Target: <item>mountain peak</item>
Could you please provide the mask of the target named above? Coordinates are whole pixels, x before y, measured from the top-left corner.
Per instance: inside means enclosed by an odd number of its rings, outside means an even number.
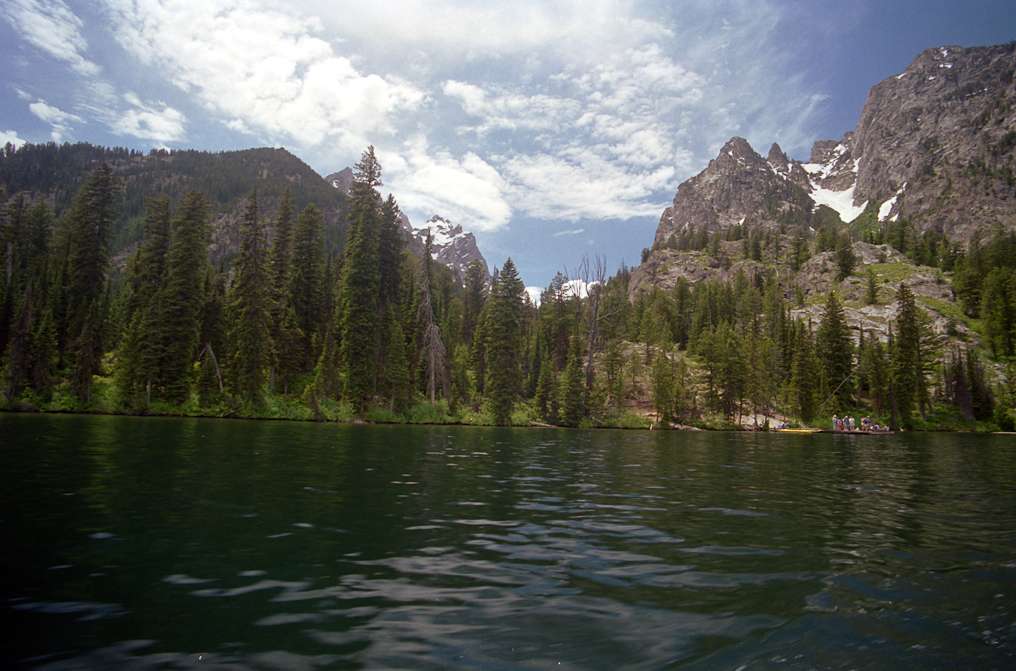
[[[786,172],[789,167],[789,159],[778,144],[774,142],[771,147],[768,155],[767,160],[772,166],[780,172]]]
[[[481,263],[485,277],[491,276],[485,259],[479,250],[473,233],[463,230],[462,225],[456,225],[439,215],[434,215],[420,228],[413,228],[409,223],[408,218],[404,218],[403,229],[407,236],[410,248],[422,256],[428,234],[432,237],[431,255],[435,261],[449,267],[458,277],[460,282],[464,283],[467,269],[472,261],[477,260]]]
[[[346,167],[340,171],[327,176],[325,180],[348,196],[353,181],[354,175],[351,167]]]

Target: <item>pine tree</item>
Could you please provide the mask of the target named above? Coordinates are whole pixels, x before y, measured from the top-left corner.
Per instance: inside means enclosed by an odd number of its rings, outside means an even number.
[[[172,403],[180,403],[186,400],[190,392],[192,367],[198,348],[198,341],[202,320],[202,286],[207,272],[208,256],[207,248],[210,241],[211,229],[210,223],[211,207],[206,195],[192,189],[182,201],[174,225],[174,233],[168,256],[166,280],[158,299],[159,337],[162,344],[161,378],[164,399]]]
[[[792,373],[791,384],[793,391],[794,403],[798,415],[805,424],[810,423],[818,408],[818,386],[819,364],[815,356],[810,337],[803,323],[798,322],[794,337],[794,356],[792,364]]]
[[[26,387],[30,378],[31,363],[30,340],[30,330],[33,318],[32,284],[29,282],[24,295],[20,309],[17,314],[4,358],[4,371],[6,379],[3,392],[7,399],[11,399],[19,397]]]
[[[276,379],[280,372],[282,356],[294,349],[294,345],[289,341],[294,334],[291,323],[290,306],[290,283],[291,253],[293,236],[292,225],[292,195],[290,187],[286,186],[281,197],[276,217],[273,223],[273,239],[270,254],[271,294],[270,310],[271,324],[271,348],[269,382],[269,390],[274,392]],[[284,375],[288,380],[294,374],[287,371]]]
[[[560,390],[560,396],[561,422],[567,426],[577,426],[586,413],[584,378],[582,364],[583,357],[581,344],[579,338],[573,336],[569,352],[569,358],[565,369],[563,385]]]
[[[25,279],[22,267],[25,261],[25,244],[27,236],[28,200],[22,195],[17,195],[10,204],[0,208],[0,354],[6,349],[15,321],[21,321],[19,307]],[[27,329],[28,323],[24,322],[22,327]],[[5,194],[0,193],[0,198],[5,198]]]
[[[924,373],[924,364],[921,348],[922,338],[920,318],[914,297],[908,286],[901,283],[897,295],[898,307],[896,325],[896,337],[892,360],[892,376],[899,417],[905,427],[911,428],[912,424],[911,415],[915,405],[919,403],[926,393]]]
[[[241,221],[239,254],[234,264],[234,275],[228,297],[229,320],[231,327],[229,339],[229,369],[232,389],[247,407],[258,407],[262,404],[270,353],[270,297],[267,290],[270,286],[269,250],[264,226],[260,219],[257,188],[251,192]]]
[[[605,364],[605,370],[609,394],[613,399],[616,413],[620,413],[623,407],[624,396],[623,369],[624,360],[619,341],[615,339],[610,341],[607,350]]]
[[[209,266],[206,271],[206,275],[203,285],[203,304],[201,329],[199,337],[199,366],[196,386],[200,407],[209,407],[216,403],[224,394],[224,384],[222,378],[222,371],[219,357],[224,351],[222,346],[223,316],[226,308],[225,271],[222,266],[217,270]]]
[[[538,415],[546,422],[556,423],[557,417],[552,415],[551,410],[551,401],[556,398],[556,379],[550,362],[545,358],[541,364],[534,400]]]
[[[123,328],[128,328],[136,312],[152,305],[164,279],[171,240],[171,225],[172,213],[170,197],[165,195],[147,200],[148,210],[144,224],[145,243],[138,250],[135,264],[128,274],[126,304],[124,312],[121,316]]]
[[[674,391],[674,375],[673,366],[664,348],[659,348],[657,352],[653,366],[652,375],[653,392],[652,397],[653,407],[656,411],[659,421],[664,425],[668,425],[673,419],[672,414]]]
[[[485,344],[487,371],[487,382],[486,386],[491,414],[496,425],[508,425],[514,405],[520,394],[522,381],[519,361],[522,342],[521,324],[524,286],[519,278],[513,262],[508,258],[492,286],[486,322]]]
[[[97,307],[106,285],[105,275],[109,262],[109,246],[112,235],[112,225],[115,214],[112,207],[119,183],[110,166],[104,163],[95,169],[77,193],[64,223],[69,243],[65,291],[68,301],[67,337],[74,339],[79,338],[88,316],[87,312],[93,305]]]
[[[406,343],[404,333],[392,307],[390,305],[386,307],[385,320],[387,327],[388,356],[387,373],[390,390],[389,409],[394,412],[402,412],[409,407],[411,390],[408,360],[406,356]]]
[[[871,306],[878,305],[878,300],[879,282],[873,268],[868,268],[866,275],[866,291],[864,301],[865,305]]]
[[[389,305],[395,306],[401,293],[402,275],[402,255],[405,245],[400,226],[401,218],[401,213],[393,196],[389,194],[388,199],[382,204],[378,248],[379,277],[380,289],[380,299],[382,309]]]
[[[309,370],[315,362],[312,344],[315,335],[319,335],[326,318],[332,311],[332,306],[326,302],[324,262],[324,244],[322,230],[321,212],[313,205],[309,205],[297,216],[294,233],[291,270],[290,301],[294,314],[296,325],[302,335],[298,348],[302,353],[299,364],[301,372]]]
[[[838,239],[835,255],[838,273],[836,279],[841,282],[851,275],[856,265],[856,256],[853,250],[853,247],[848,235],[844,234]]]
[[[429,232],[425,243],[424,258],[424,268],[422,273],[420,290],[422,298],[419,310],[419,314],[423,324],[423,336],[421,352],[427,383],[427,392],[431,405],[434,406],[437,385],[441,380],[444,370],[445,347],[442,340],[441,331],[435,322],[431,298],[431,279],[433,264],[431,256],[432,237]]]
[[[289,290],[293,239],[293,229],[292,218],[293,212],[292,193],[290,187],[286,185],[281,198],[273,227],[274,237],[271,250],[271,265],[272,283],[275,302],[282,302]]]
[[[853,383],[849,378],[853,370],[853,345],[843,309],[834,290],[827,298],[821,323],[816,334],[816,350],[830,385],[835,393],[839,410],[852,406]]]
[[[369,353],[374,353],[379,334],[378,300],[380,287],[379,258],[379,234],[381,226],[381,212],[378,204],[379,196],[376,189],[380,185],[381,167],[375,157],[373,147],[369,147],[357,165],[349,200],[349,217],[350,227],[346,249],[340,301],[342,314],[340,358],[344,375],[345,396],[359,415],[364,413],[375,391],[375,360]]]
[[[467,267],[465,281],[462,340],[466,343],[473,343],[476,329],[487,298],[486,291],[487,278],[484,273],[482,264],[478,259],[474,259]]]
[[[117,363],[114,373],[114,379],[120,404],[129,411],[139,411],[150,404],[152,384],[158,374],[158,349],[154,341],[158,339],[158,330],[152,315],[155,311],[152,306],[135,311],[121,339],[121,344],[117,353]]]
[[[333,324],[329,323],[326,329],[319,358],[313,372],[312,381],[307,386],[303,394],[303,399],[311,408],[319,420],[323,416],[319,404],[323,399],[337,397],[342,388],[342,381],[339,372],[341,364],[339,349],[335,341]]]
[[[98,365],[101,354],[102,314],[103,294],[106,288],[106,272],[109,262],[109,246],[112,235],[112,225],[115,214],[112,207],[120,183],[108,164],[104,163],[95,169],[76,195],[64,224],[68,243],[67,249],[64,293],[65,305],[64,332],[60,340],[74,354],[71,376],[71,392],[82,402],[89,402],[91,393],[91,377]]]
[[[36,320],[31,339],[31,376],[32,390],[38,400],[42,402],[48,402],[51,398],[55,383],[54,376],[57,345],[57,335],[51,308],[45,307],[42,311],[41,317]]]

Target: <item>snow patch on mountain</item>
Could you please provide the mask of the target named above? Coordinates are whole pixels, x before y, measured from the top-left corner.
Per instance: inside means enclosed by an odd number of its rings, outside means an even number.
[[[860,205],[854,205],[854,198],[855,186],[845,191],[833,191],[816,186],[810,195],[816,206],[825,205],[836,211],[844,223],[852,221],[862,214],[867,206],[867,201]]]

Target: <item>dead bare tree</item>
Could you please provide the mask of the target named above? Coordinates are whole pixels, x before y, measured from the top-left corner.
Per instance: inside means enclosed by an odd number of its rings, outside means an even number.
[[[612,307],[608,312],[602,312],[607,309],[606,300],[607,267],[605,258],[599,255],[595,255],[595,261],[591,264],[588,254],[585,254],[575,274],[569,274],[572,280],[580,280],[586,289],[585,301],[579,296],[579,313],[587,329],[588,335],[588,357],[586,365],[586,376],[585,401],[588,405],[589,396],[594,380],[594,352],[599,326],[602,321],[615,315],[624,307],[623,303]]]

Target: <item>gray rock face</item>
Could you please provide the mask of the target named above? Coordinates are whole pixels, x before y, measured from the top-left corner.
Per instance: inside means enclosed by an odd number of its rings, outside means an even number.
[[[903,73],[880,82],[871,89],[852,140],[851,154],[858,164],[856,199],[883,203],[899,194],[890,212],[910,219],[921,232],[934,228],[954,242],[968,242],[973,231],[1001,222],[1011,225],[1016,214],[1016,189],[1014,149],[1016,145],[1016,43],[998,46],[974,48],[946,47],[926,50],[916,58]]]
[[[353,170],[349,167],[347,167],[336,173],[332,173],[325,178],[331,185],[348,195],[352,184],[354,175]]]

